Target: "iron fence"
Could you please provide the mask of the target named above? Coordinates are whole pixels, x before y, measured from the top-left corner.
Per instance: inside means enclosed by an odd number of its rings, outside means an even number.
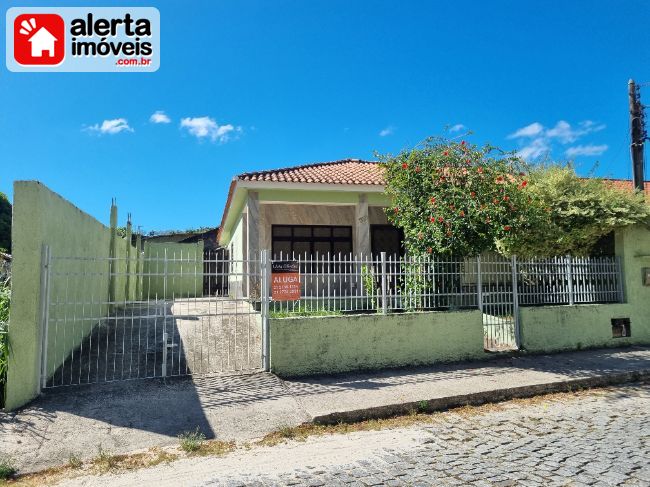
[[[356,256],[351,254],[295,255],[279,255],[276,260],[296,260],[300,267],[301,295],[299,300],[271,303],[271,310],[278,313],[303,312],[396,312],[408,310],[439,310],[479,308],[494,301],[512,301],[515,294],[520,306],[623,302],[623,293],[620,263],[618,257],[573,257],[569,256],[540,259],[507,258],[494,254],[471,258],[459,258],[443,256],[413,257],[400,257],[383,254],[371,256]]]

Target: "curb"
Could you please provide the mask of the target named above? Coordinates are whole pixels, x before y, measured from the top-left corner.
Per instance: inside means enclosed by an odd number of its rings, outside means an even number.
[[[421,412],[429,412],[440,411],[465,406],[476,406],[488,403],[494,403],[521,398],[528,398],[545,394],[563,392],[571,392],[577,389],[584,389],[608,386],[650,379],[650,368],[641,370],[609,374],[584,378],[572,379],[546,383],[508,388],[461,395],[415,401],[326,414],[313,417],[311,422],[315,424],[330,425],[341,423],[353,423],[373,419],[381,419],[408,414],[415,410]],[[421,407],[421,402],[426,402],[426,408]]]

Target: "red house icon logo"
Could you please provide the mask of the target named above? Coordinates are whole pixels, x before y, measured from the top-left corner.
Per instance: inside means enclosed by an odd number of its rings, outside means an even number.
[[[14,21],[14,58],[20,65],[59,65],[65,57],[65,23],[59,15],[53,14],[39,14],[29,13],[17,16]]]

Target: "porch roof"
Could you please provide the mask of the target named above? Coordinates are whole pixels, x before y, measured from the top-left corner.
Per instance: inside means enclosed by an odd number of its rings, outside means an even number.
[[[348,158],[340,160],[307,164],[276,169],[243,173],[236,176],[231,182],[227,199],[219,229],[218,240],[222,245],[222,234],[229,240],[231,228],[244,206],[245,195],[249,189],[262,190],[267,189],[299,191],[313,193],[333,192],[332,194],[369,192],[374,193],[383,193],[385,182],[382,169],[379,162]]]

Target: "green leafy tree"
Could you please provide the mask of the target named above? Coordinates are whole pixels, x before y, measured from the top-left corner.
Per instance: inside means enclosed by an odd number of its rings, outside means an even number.
[[[392,223],[404,230],[406,248],[414,255],[433,253],[473,256],[489,250],[497,250],[497,241],[510,242],[514,236],[528,232],[542,220],[548,218],[529,190],[525,164],[520,158],[491,146],[478,147],[465,141],[455,142],[439,138],[430,138],[420,147],[402,152],[396,156],[379,156],[385,168],[387,182],[386,189],[393,203],[387,210],[387,216]]]
[[[538,225],[525,232],[518,232],[509,239],[498,242],[498,248],[505,253],[515,253],[522,256],[549,255],[588,255],[598,240],[613,231],[632,224],[648,224],[650,217],[650,207],[642,194],[616,185],[603,179],[579,177],[572,166],[568,165],[546,165],[533,168],[529,175],[529,190],[533,199],[541,204],[548,217],[539,221]]]
[[[0,192],[0,251],[11,252],[11,233],[12,211],[12,206],[7,197],[4,193]]]

